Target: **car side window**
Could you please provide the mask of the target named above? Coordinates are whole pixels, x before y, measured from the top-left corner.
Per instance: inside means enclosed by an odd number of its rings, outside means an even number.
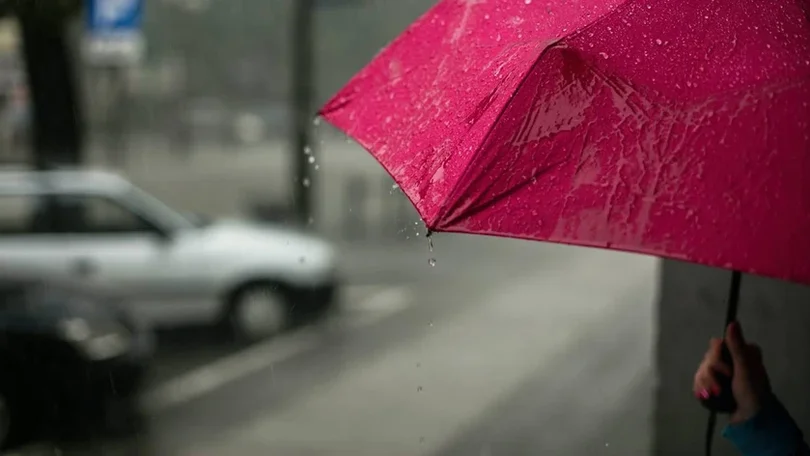
[[[39,197],[35,195],[15,194],[5,194],[0,196],[0,235],[19,235],[47,231],[47,229],[36,229],[39,228],[47,228],[48,222],[41,219],[37,220],[38,210],[41,202]]]
[[[102,196],[92,195],[61,195],[56,198],[57,211],[65,216],[57,216],[56,229],[59,233],[72,234],[104,234],[148,232],[153,231],[153,227],[130,209],[111,199]]]

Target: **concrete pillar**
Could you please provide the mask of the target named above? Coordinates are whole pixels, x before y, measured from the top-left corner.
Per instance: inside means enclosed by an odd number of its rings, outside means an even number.
[[[662,269],[659,301],[657,358],[658,384],[656,399],[654,454],[658,456],[682,456],[688,454],[702,454],[707,414],[692,397],[691,388],[694,372],[707,347],[709,337],[721,335],[725,310],[725,300],[731,272],[667,260]],[[806,433],[810,435],[810,287],[745,275],[742,284],[739,318],[748,339],[761,345],[774,389]],[[714,456],[731,456],[737,453],[718,435],[726,421],[722,416],[719,421]]]

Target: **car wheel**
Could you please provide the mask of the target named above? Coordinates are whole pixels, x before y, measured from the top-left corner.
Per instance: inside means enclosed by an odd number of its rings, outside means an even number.
[[[287,299],[277,288],[270,284],[257,284],[244,287],[234,295],[230,303],[229,324],[233,334],[239,341],[248,342],[255,342],[276,335],[285,329],[290,324],[290,310]]]
[[[140,431],[144,425],[143,417],[138,407],[135,397],[126,396],[122,397],[113,395],[105,398],[103,405],[103,426],[106,431],[115,435],[129,435]]]
[[[0,379],[0,451],[10,449],[26,443],[35,433],[35,425],[33,421],[35,405],[29,403],[27,407],[23,407],[21,403],[24,399],[21,395],[21,391],[16,387],[16,382],[8,378]]]
[[[10,441],[11,419],[12,421],[11,407],[5,395],[0,391],[0,449],[6,448]]]

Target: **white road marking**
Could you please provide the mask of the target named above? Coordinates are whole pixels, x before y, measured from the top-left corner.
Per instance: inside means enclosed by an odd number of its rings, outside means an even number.
[[[348,317],[346,322],[347,326],[354,328],[367,326],[394,314],[404,310],[411,302],[409,289],[402,287],[386,288],[371,295],[368,298],[357,301],[353,301],[344,306],[345,314]],[[358,316],[352,316],[351,313],[358,313]]]
[[[153,413],[185,403],[209,393],[226,384],[245,377],[300,354],[316,346],[323,334],[316,328],[308,328],[303,330],[279,337],[250,347],[244,350],[195,369],[165,382],[144,393],[142,397],[142,406],[147,413]],[[374,292],[372,288],[362,290],[350,288],[346,290],[347,298],[344,308],[345,314],[338,323],[353,329],[370,325],[405,309],[409,303],[409,293],[405,287],[375,288],[380,291]],[[363,299],[353,299],[366,294],[371,294]]]

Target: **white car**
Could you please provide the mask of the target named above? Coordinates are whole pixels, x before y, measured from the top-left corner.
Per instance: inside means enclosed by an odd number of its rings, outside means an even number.
[[[338,283],[336,250],[324,240],[291,230],[245,221],[205,221],[179,212],[146,193],[118,175],[104,171],[57,170],[53,171],[0,171],[0,268],[35,274],[41,277],[74,280],[91,287],[114,290],[127,300],[131,313],[156,327],[223,322],[242,339],[257,340],[281,331],[299,316],[327,309],[335,302]]]

